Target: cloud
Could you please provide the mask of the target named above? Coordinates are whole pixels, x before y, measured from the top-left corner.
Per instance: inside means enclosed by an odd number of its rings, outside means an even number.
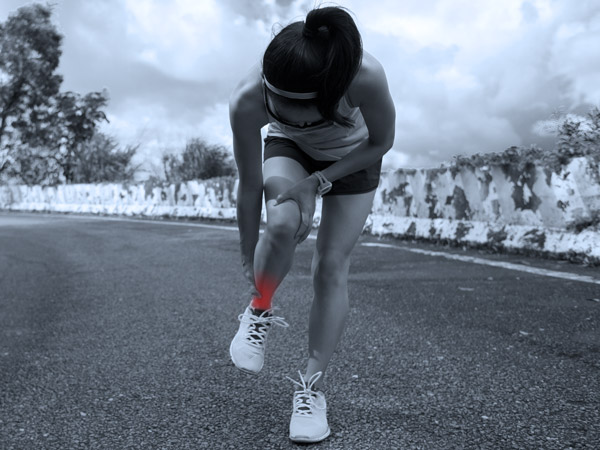
[[[536,144],[548,149],[555,143],[552,134],[544,131],[556,111],[584,116],[592,105],[600,104],[600,60],[595,56],[600,45],[600,5],[596,2],[570,2],[566,0],[508,0],[504,2],[457,0],[380,0],[376,3],[349,0],[336,3],[350,9],[362,34],[365,50],[377,57],[384,66],[397,111],[396,142],[384,160],[384,168],[436,166],[458,154],[501,151],[510,146]],[[102,126],[127,143],[140,142],[142,153],[155,161],[163,150],[178,151],[189,137],[204,136],[209,142],[232,147],[226,106],[231,92],[251,66],[259,60],[275,32],[292,21],[301,20],[314,4],[328,6],[332,3],[308,0],[138,0],[90,2],[59,0],[53,17],[65,37],[59,70],[64,76],[63,89],[84,93],[108,88],[111,98],[107,111],[112,123]],[[0,21],[26,1],[5,0],[0,5]]]
[[[260,21],[269,26],[276,21],[282,18],[291,17],[305,14],[310,8],[313,2],[305,0],[222,0],[222,4],[224,4],[228,10],[249,20],[254,21]]]
[[[125,4],[127,13],[127,33],[137,44],[133,57],[157,65],[162,69],[166,67],[171,75],[183,79],[189,78],[205,80],[214,77],[215,66],[219,61],[211,58],[216,52],[224,49],[224,15],[214,0],[195,1],[191,0],[174,0],[170,2],[155,0],[127,0]],[[153,55],[150,59],[147,55]]]
[[[528,1],[526,1],[521,4],[520,8],[522,16],[524,22],[529,23],[534,23],[538,19],[539,15],[538,11],[534,4]]]
[[[573,86],[573,101],[586,102],[596,105],[600,103],[600,60],[597,55],[600,47],[600,4],[595,11],[589,11],[589,15],[560,24],[555,33],[555,39],[552,44],[550,57],[548,65],[551,70],[572,80]]]
[[[549,149],[555,142],[550,136],[537,133],[536,123],[549,117],[556,108],[581,109],[595,103],[600,92],[596,57],[593,62],[591,54],[600,44],[597,34],[596,7],[582,3],[573,9],[568,2],[532,1],[485,2],[447,1],[427,2],[407,1],[394,7],[395,2],[382,0],[373,8],[356,1],[356,14],[362,24],[365,49],[371,49],[384,65],[397,108],[397,130],[394,151],[403,155],[395,161],[407,161],[410,166],[434,166],[459,154],[500,151],[512,145],[538,145]]]

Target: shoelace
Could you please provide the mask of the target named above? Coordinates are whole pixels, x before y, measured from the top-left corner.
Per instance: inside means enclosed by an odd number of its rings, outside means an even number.
[[[283,327],[289,327],[289,324],[285,321],[283,317],[270,315],[265,315],[271,312],[278,308],[273,308],[268,310],[267,310],[260,316],[240,314],[237,319],[243,323],[249,323],[253,325],[254,330],[250,331],[247,337],[247,339],[251,345],[258,347],[263,346],[266,338],[269,327],[273,324]]]
[[[316,391],[311,390],[313,386],[321,376],[322,372],[320,371],[312,375],[309,379],[307,383],[299,370],[300,382],[298,382],[289,377],[285,377],[303,389],[299,391],[295,391],[294,398],[294,402],[293,415],[302,416],[308,416],[312,415],[312,409],[315,398],[316,399],[317,395]],[[313,406],[317,407],[319,406],[315,405]]]

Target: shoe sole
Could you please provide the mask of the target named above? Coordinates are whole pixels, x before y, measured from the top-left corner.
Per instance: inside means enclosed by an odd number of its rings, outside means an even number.
[[[230,357],[235,366],[241,371],[248,374],[255,375],[259,373],[263,366],[260,367],[258,371],[252,371],[248,369],[242,367],[238,365],[238,364],[235,360],[232,350],[233,341],[232,339],[229,349]],[[263,364],[264,366],[264,361]]]
[[[302,436],[294,437],[290,435],[289,437],[293,442],[306,443],[314,443],[319,442],[325,439],[329,436],[331,431],[329,427],[328,427],[327,431],[322,436],[315,438],[311,438]]]

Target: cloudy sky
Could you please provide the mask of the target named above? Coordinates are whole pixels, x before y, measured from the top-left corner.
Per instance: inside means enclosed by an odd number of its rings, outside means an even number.
[[[111,97],[107,111],[110,122],[101,129],[117,137],[123,145],[140,143],[139,157],[149,172],[159,170],[161,154],[181,151],[189,138],[196,137],[231,148],[232,139],[228,119],[227,102],[232,89],[254,63],[259,61],[274,32],[289,23],[302,19],[315,4],[342,5],[352,10],[366,49],[384,65],[397,111],[395,147],[384,157],[384,169],[403,167],[435,167],[457,155],[501,151],[512,145],[553,147],[552,118],[569,114],[585,117],[591,107],[600,105],[600,0],[477,0],[341,0],[335,3],[300,0],[54,0],[54,22],[65,37],[59,72],[65,76],[62,89],[83,93],[107,89]],[[9,14],[30,1],[1,0],[0,20],[5,21]]]

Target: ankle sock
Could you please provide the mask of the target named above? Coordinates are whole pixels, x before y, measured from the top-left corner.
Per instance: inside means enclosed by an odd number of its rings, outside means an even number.
[[[251,311],[254,315],[259,316],[261,316],[266,310],[255,308],[251,306]],[[270,314],[265,314],[268,315]]]

